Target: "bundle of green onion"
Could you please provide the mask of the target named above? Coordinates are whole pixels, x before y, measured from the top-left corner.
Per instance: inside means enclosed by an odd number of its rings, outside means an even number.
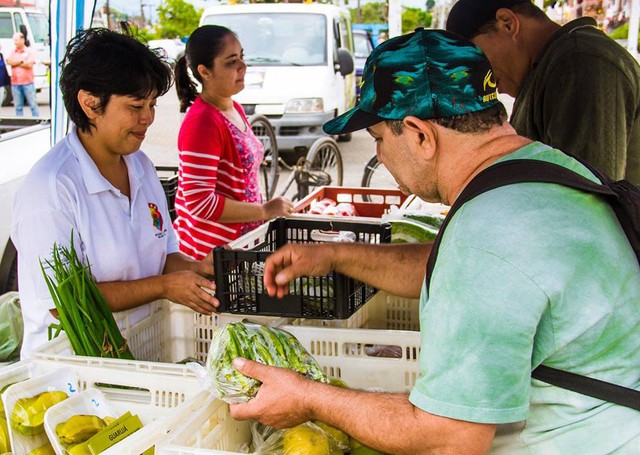
[[[52,254],[52,261],[46,260],[40,263],[43,274],[56,308],[61,327],[65,332],[76,355],[96,357],[107,357],[134,360],[133,356],[114,319],[112,312],[100,291],[91,273],[90,265],[84,265],[79,259],[74,247],[72,238],[69,248],[54,244]],[[50,270],[54,276],[49,276],[46,269]]]

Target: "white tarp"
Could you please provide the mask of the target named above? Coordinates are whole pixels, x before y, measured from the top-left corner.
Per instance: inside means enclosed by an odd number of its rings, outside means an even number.
[[[59,65],[65,53],[67,44],[77,31],[90,28],[96,2],[92,0],[50,0],[50,7],[51,67],[51,142],[52,146],[67,134],[69,125],[69,120],[63,104],[62,95],[59,89]]]

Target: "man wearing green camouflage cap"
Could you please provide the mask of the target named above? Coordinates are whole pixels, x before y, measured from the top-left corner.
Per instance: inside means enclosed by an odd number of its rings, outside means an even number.
[[[343,389],[307,380],[299,374],[239,358],[233,363],[240,372],[263,382],[258,395],[247,403],[230,406],[235,419],[252,419],[280,428],[315,419],[337,427],[362,443],[386,453],[507,454],[581,454],[640,453],[640,412],[533,380],[530,371],[542,364],[636,389],[640,388],[640,265],[609,205],[600,197],[557,184],[529,182],[497,187],[467,202],[448,220],[428,288],[425,284],[425,265],[433,245],[289,244],[268,257],[263,277],[269,295],[285,296],[291,280],[299,276],[323,276],[333,269],[401,297],[420,297],[420,376],[404,390],[376,393]],[[504,107],[497,101],[491,69],[480,50],[464,39],[440,30],[421,30],[385,41],[372,52],[364,69],[361,104],[325,125],[328,134],[340,134],[365,128],[376,141],[378,158],[392,173],[403,190],[428,201],[452,204],[480,171],[511,160],[529,159],[555,163],[597,182],[597,178],[581,164],[560,151],[517,135],[507,121]],[[411,349],[402,345],[403,362],[411,362]],[[374,361],[350,352],[356,362]],[[398,343],[390,331],[387,344]],[[399,374],[392,369],[381,374]]]

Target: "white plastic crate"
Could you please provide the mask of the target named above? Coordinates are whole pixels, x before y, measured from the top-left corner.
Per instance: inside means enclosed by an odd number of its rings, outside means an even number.
[[[175,374],[182,370],[186,374],[186,368],[177,366],[179,371],[163,368],[164,364],[142,363],[138,370],[124,369],[122,364],[105,363],[89,365],[81,361],[85,357],[77,357],[75,362],[55,362],[44,360],[36,360],[24,361],[12,368],[7,368],[0,373],[0,384],[18,383],[15,387],[20,385],[22,380],[44,378],[48,375],[58,375],[62,372],[71,372],[78,380],[78,391],[95,388],[101,391],[114,406],[118,417],[128,411],[139,416],[144,427],[113,447],[102,453],[106,455],[137,455],[154,446],[174,428],[182,417],[175,412],[178,406],[188,399],[196,395],[200,390],[199,382],[190,374],[186,377]],[[10,418],[11,410],[7,407],[6,414]],[[11,386],[6,392],[12,391]]]
[[[301,326],[285,326],[284,328],[297,337],[303,345],[316,359],[324,371],[331,376],[340,377],[352,388],[365,389],[373,388],[393,392],[409,392],[419,377],[420,332],[404,331],[316,328]],[[214,398],[209,392],[204,392],[182,406],[176,411],[183,417],[176,420],[181,422],[164,441],[156,446],[156,455],[236,454],[241,453],[239,448],[251,442],[250,421],[236,421],[230,417],[228,404]],[[386,347],[387,352],[399,354],[401,358],[382,358],[369,355],[368,348]]]
[[[240,315],[221,314],[209,316],[200,315],[185,307],[164,300],[154,304],[147,317],[134,322],[130,315],[118,315],[124,322],[122,331],[137,361],[74,356],[65,333],[31,353],[34,360],[49,369],[70,366],[79,373],[81,390],[100,382],[143,389],[134,391],[118,391],[118,396],[132,412],[140,415],[146,425],[149,421],[142,416],[156,420],[128,438],[125,454],[137,454],[151,447],[170,433],[185,417],[178,417],[171,411],[202,389],[198,379],[186,366],[172,363],[188,358],[205,361],[214,329],[226,323],[246,319]],[[396,297],[380,292],[347,321],[317,321],[249,316],[249,320],[278,325],[291,332],[316,359],[328,375],[342,378],[351,386],[357,388],[379,387],[391,391],[410,391],[418,375],[419,335],[418,300]],[[334,324],[339,322],[347,324],[347,328],[304,324]],[[376,357],[380,353],[396,355],[400,358]],[[208,436],[206,442],[216,438]]]

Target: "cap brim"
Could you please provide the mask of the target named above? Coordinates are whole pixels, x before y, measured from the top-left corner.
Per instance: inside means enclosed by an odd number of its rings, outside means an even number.
[[[346,134],[369,127],[385,120],[385,119],[374,114],[362,110],[358,107],[356,107],[327,122],[323,126],[323,130],[326,134],[335,135]]]

